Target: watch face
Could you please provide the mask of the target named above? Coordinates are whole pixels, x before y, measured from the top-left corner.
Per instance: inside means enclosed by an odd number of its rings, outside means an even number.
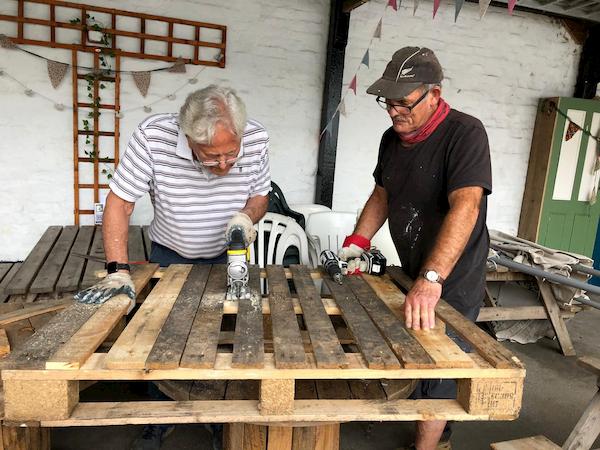
[[[435,282],[437,281],[439,276],[438,275],[435,271],[431,270],[425,272],[425,277],[428,281]]]

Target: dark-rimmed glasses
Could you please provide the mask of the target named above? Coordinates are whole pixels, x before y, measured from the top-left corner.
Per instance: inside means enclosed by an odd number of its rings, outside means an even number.
[[[390,104],[386,98],[378,96],[376,99],[376,101],[381,108],[387,111],[394,109],[398,113],[403,115],[407,115],[411,114],[412,110],[426,97],[430,90],[426,90],[412,105],[396,105]]]

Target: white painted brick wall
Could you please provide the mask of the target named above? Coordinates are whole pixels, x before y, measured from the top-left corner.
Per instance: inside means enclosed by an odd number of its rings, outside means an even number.
[[[394,51],[406,45],[426,46],[434,50],[444,69],[445,75],[443,97],[455,108],[479,118],[485,125],[489,136],[493,170],[493,195],[489,198],[488,226],[513,233],[517,230],[537,103],[540,97],[555,96],[569,96],[573,94],[581,48],[575,43],[558,21],[544,16],[516,11],[511,18],[504,8],[490,7],[483,20],[479,20],[479,5],[466,2],[454,24],[454,2],[443,1],[435,20],[431,20],[432,2],[421,2],[416,14],[412,16],[413,2],[405,1],[397,13],[388,8],[384,17],[382,41],[375,39],[370,51],[371,67],[362,66],[358,74],[357,97],[350,93],[346,98],[347,117],[342,117],[340,123],[334,194],[334,209],[353,211],[364,204],[374,185],[372,174],[376,161],[381,133],[391,125],[388,115],[376,105],[373,96],[365,94],[366,88],[380,76]],[[352,14],[349,44],[346,51],[345,82],[349,83],[362,57],[387,1],[373,0],[359,8]]]
[[[313,200],[318,144],[319,120],[329,16],[329,2],[325,0],[306,0],[291,3],[285,0],[231,0],[226,2],[203,0],[122,0],[115,8],[228,25],[226,69],[208,68],[200,75],[198,84],[187,86],[177,93],[176,101],[166,100],[152,107],[154,112],[176,112],[187,93],[211,82],[226,84],[236,88],[247,104],[249,115],[265,124],[271,137],[271,159],[273,178],[283,188],[290,202],[307,203]],[[5,77],[0,77],[0,251],[0,260],[24,259],[49,224],[73,224],[72,114],[69,110],[57,112],[52,104],[38,97],[25,97],[22,87]],[[47,77],[45,62],[20,52],[0,49],[0,67],[33,89],[67,105],[71,103],[70,72],[57,91],[53,90]],[[157,73],[153,75],[148,96],[143,100],[129,75],[123,76],[121,103],[124,110],[151,102],[171,92],[200,68],[187,65],[188,74]],[[132,130],[148,114],[140,110],[126,114],[121,123],[121,148],[123,152]],[[153,215],[148,200],[137,204],[132,223],[148,223]],[[70,62],[70,52],[32,46],[33,51],[61,61]],[[165,63],[129,60],[122,68],[140,70],[146,68],[164,67]],[[0,1],[0,13],[15,14],[17,1]],[[0,21],[0,33],[13,34],[14,25]],[[106,6],[107,1],[85,0],[80,3]]]

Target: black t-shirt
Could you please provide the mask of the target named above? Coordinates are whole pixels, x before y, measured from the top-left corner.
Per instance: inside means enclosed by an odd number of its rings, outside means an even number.
[[[470,186],[481,186],[484,192],[477,221],[464,251],[443,287],[442,297],[462,312],[480,304],[484,297],[485,279],[485,266],[489,245],[489,238],[486,226],[487,195],[491,194],[492,186],[491,167],[487,135],[481,122],[473,117],[452,109],[446,118],[426,140],[409,147],[403,147],[397,133],[390,127],[383,135],[379,151],[378,162],[373,175],[377,184],[385,189],[388,195],[388,211],[390,231],[403,268],[412,278],[416,278],[435,243],[444,219],[449,210],[448,194],[457,189]]]

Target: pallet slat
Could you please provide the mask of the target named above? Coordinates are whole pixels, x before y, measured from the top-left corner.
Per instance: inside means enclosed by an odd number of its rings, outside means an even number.
[[[347,367],[347,362],[346,357],[337,337],[331,321],[323,305],[321,298],[311,277],[307,267],[299,265],[293,265],[290,267],[301,307],[305,323],[311,340],[312,348],[318,367],[324,368]]]
[[[283,267],[271,265],[267,265],[267,269],[269,292],[269,302],[271,314],[275,360],[276,367],[281,368],[298,368],[307,366],[302,338],[291,298],[287,281]]]
[[[5,289],[5,292],[10,295],[19,294],[26,294],[28,289],[38,272],[59,236],[62,230],[62,226],[49,226],[35,246]]]
[[[232,367],[254,367],[258,368],[263,367],[264,359],[264,352],[263,323],[260,269],[258,266],[254,265],[249,268],[249,285],[251,292],[251,298],[247,300],[238,301],[238,310],[236,318],[236,322],[233,348]]]
[[[13,263],[5,275],[0,283],[0,303],[4,302],[8,299],[10,295],[6,292],[6,288],[14,276],[19,270],[22,263]]]
[[[81,283],[81,289],[84,289],[97,283],[99,280],[95,273],[104,270],[104,263],[91,260],[87,260],[85,271]],[[101,226],[97,226],[95,232],[93,242],[89,254],[96,257],[105,258],[104,250],[102,228]]]
[[[57,292],[71,292],[77,290],[79,286],[79,282],[81,278],[86,261],[85,259],[70,254],[66,262],[59,278],[56,284],[56,288]],[[87,254],[91,244],[95,230],[95,226],[81,226],[70,252],[82,254]]]
[[[192,327],[211,268],[209,265],[196,265],[192,268],[166,321],[162,327],[154,345],[146,361],[146,368],[150,369],[169,368],[177,368],[185,348],[188,336]]]

